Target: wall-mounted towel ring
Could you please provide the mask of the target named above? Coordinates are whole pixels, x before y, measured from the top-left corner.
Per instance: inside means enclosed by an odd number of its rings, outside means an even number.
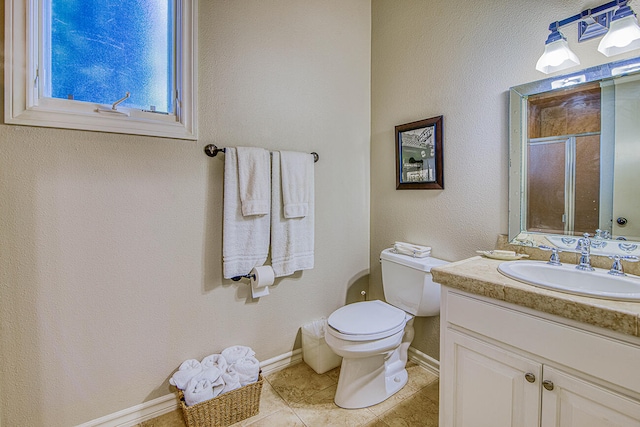
[[[218,153],[222,152],[223,153],[225,152],[225,148],[219,148],[214,144],[209,144],[204,147],[204,151],[207,156],[212,157],[216,157]],[[319,161],[319,157],[318,153],[314,152],[309,153],[312,154],[314,158],[314,163]]]

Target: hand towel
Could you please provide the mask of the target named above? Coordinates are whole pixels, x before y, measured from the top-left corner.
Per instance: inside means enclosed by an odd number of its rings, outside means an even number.
[[[223,372],[227,370],[228,364],[225,358],[220,354],[213,354],[204,358],[201,362],[202,368],[205,369],[213,367],[219,368]]]
[[[281,182],[283,209],[283,214],[285,218],[299,218],[307,216],[309,209],[309,200],[313,195],[314,177],[313,172],[314,164],[312,155],[306,153],[287,151],[280,151],[281,173]]]
[[[271,236],[271,262],[275,277],[287,276],[298,270],[310,269],[314,267],[314,202],[313,175],[310,179],[308,206],[307,214],[302,218],[285,218],[283,211],[280,159],[280,152],[272,152],[272,181]],[[306,154],[309,158],[312,163],[312,155]],[[312,174],[314,170],[307,171]]]
[[[223,227],[223,275],[226,279],[248,274],[254,267],[263,265],[267,258],[269,246],[270,214],[249,216],[242,216],[239,188],[238,165],[235,147],[227,147],[225,153]]]
[[[251,357],[255,356],[255,351],[251,348],[247,346],[235,345],[224,349],[221,353],[227,362],[229,366],[235,363],[239,359],[245,357]]]
[[[230,367],[226,372],[222,374],[222,378],[225,384],[221,394],[227,392],[232,391],[241,387],[240,380],[239,376],[235,369]]]
[[[419,258],[430,256],[431,252],[431,247],[427,247],[403,242],[395,242],[394,247],[395,252]]]
[[[250,147],[237,147],[239,191],[243,216],[260,215],[270,214],[270,155],[268,151],[262,148]]]
[[[184,391],[191,379],[197,375],[202,371],[202,367],[200,362],[194,359],[184,360],[180,366],[178,370],[174,373],[172,377],[169,381],[170,384],[175,386]]]
[[[254,357],[250,356],[248,357],[243,357],[239,359],[233,364],[229,366],[228,371],[233,371],[237,372],[239,379],[240,385],[244,386],[251,383],[257,382],[259,376],[260,368],[259,361]]]

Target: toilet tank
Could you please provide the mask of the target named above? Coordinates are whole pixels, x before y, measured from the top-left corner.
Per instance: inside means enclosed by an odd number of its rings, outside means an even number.
[[[392,305],[416,316],[424,317],[438,315],[440,311],[440,285],[434,282],[431,273],[431,268],[447,264],[449,262],[432,257],[416,258],[411,256],[395,253],[392,247],[382,251],[380,258],[382,270],[382,277],[385,300]]]

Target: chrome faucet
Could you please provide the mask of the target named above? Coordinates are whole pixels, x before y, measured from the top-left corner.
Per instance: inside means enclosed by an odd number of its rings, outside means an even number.
[[[590,257],[591,240],[589,234],[585,233],[582,238],[579,239],[576,248],[578,250],[581,252],[580,262],[576,267],[576,269],[584,271],[594,271],[595,269],[591,266]]]
[[[608,257],[614,261],[612,266],[608,274],[616,276],[626,276],[626,272],[625,274],[623,268],[621,261],[623,260],[631,262],[638,262],[640,259],[636,256],[629,256],[613,255]]]
[[[563,251],[556,247],[552,247],[544,245],[539,245],[538,248],[545,251],[550,251],[552,252],[549,260],[547,264],[556,266],[560,266],[562,265],[560,261],[559,254],[559,253]]]

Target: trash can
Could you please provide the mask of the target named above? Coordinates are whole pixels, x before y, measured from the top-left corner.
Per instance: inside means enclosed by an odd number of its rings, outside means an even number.
[[[306,324],[302,326],[301,330],[302,334],[302,350],[304,362],[312,368],[316,373],[321,374],[339,366],[341,363],[342,358],[334,353],[326,343],[325,338],[325,330],[327,326],[326,318],[322,318]]]

